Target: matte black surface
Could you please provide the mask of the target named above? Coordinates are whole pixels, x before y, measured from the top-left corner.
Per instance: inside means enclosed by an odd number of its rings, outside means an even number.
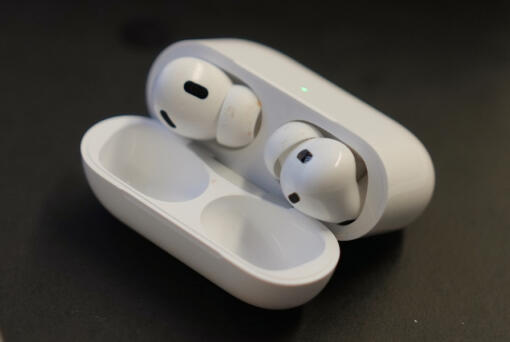
[[[0,190],[0,329],[6,341],[95,341],[232,340],[361,341],[365,340],[510,341],[510,10],[504,5],[465,4],[447,7],[427,3],[406,7],[386,4],[368,5],[279,2],[205,2],[153,3],[145,1],[115,4],[101,1],[90,4],[72,2],[27,4],[19,1],[3,1],[0,5]],[[113,218],[96,200],[87,185],[82,172],[79,153],[80,138],[93,123],[116,114],[145,113],[144,88],[148,68],[159,51],[172,42],[187,38],[232,36],[255,40],[279,49],[404,124],[422,140],[432,155],[438,176],[434,199],[424,215],[403,232],[342,244],[341,264],[325,290],[309,304],[294,310],[272,312],[254,308],[235,299]]]

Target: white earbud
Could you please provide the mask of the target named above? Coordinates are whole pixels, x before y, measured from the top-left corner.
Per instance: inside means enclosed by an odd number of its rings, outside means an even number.
[[[265,157],[266,165],[271,173],[280,180],[282,191],[287,200],[297,209],[310,216],[326,222],[341,223],[348,222],[356,219],[361,208],[360,190],[356,178],[356,160],[351,150],[344,144],[337,140],[323,137],[315,127],[301,122],[290,122],[276,130],[268,141],[265,151]]]
[[[167,65],[156,78],[152,94],[153,109],[159,118],[179,134],[189,138],[201,140],[216,139],[220,144],[230,147],[242,147],[252,142],[255,136],[260,114],[260,102],[250,89],[241,85],[233,85],[229,77],[221,70],[212,64],[196,58],[188,57],[182,57],[174,60]]]

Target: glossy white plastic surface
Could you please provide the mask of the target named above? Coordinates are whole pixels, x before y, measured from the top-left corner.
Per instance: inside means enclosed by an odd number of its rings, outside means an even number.
[[[430,156],[416,137],[396,122],[279,52],[252,42],[230,39],[182,41],[163,51],[152,66],[147,82],[147,100],[150,114],[160,121],[134,116],[121,116],[102,121],[88,130],[81,142],[83,164],[88,181],[99,200],[112,214],[141,234],[233,295],[253,305],[276,309],[298,306],[313,298],[325,286],[337,264],[340,252],[337,240],[348,240],[400,228],[411,222],[424,210],[432,195],[434,184],[434,171]],[[361,208],[355,221],[344,226],[312,219],[287,204],[278,179],[284,156],[300,143],[318,135],[341,141],[353,152],[357,166]],[[228,138],[240,148],[221,145],[215,141],[219,112],[232,81],[248,87],[261,104],[260,127],[247,144],[235,135]],[[190,78],[189,65],[172,70],[167,68],[177,61],[191,61],[194,66],[209,65],[197,82],[218,92],[209,98],[215,103],[197,102],[189,103],[178,96],[179,90],[166,83],[175,76],[181,84]],[[299,131],[298,121],[312,124],[296,137],[287,139],[281,132],[292,126]],[[253,127],[253,120],[229,122],[234,126]],[[167,108],[175,128],[160,113]],[[189,140],[181,136],[210,140]]]
[[[366,192],[360,214],[354,222],[348,225],[326,224],[339,240],[352,240],[363,236],[401,228],[411,222],[422,213],[432,196],[434,185],[434,170],[429,154],[417,138],[401,125],[288,57],[268,47],[248,41],[233,39],[186,40],[172,45],[160,54],[152,66],[147,83],[146,92],[148,105],[151,115],[157,117],[154,107],[154,89],[155,81],[163,68],[174,59],[191,56],[202,59],[217,66],[251,89],[262,104],[262,117],[260,130],[252,143],[243,148],[235,149],[226,148],[214,142],[204,142],[203,146],[213,153],[218,160],[239,175],[279,199],[284,200],[279,183],[268,169],[264,160],[265,145],[273,132],[289,121],[302,121],[310,123],[349,146],[363,160],[367,173],[360,185]]]
[[[251,184],[245,179],[216,161],[198,145],[172,133],[156,120],[137,116],[120,116],[102,121],[90,128],[82,139],[81,151],[86,177],[93,191],[102,204],[120,220],[233,295],[246,302],[263,308],[280,309],[301,305],[317,295],[328,281],[337,264],[340,250],[336,238],[324,225],[281,203],[270,194]]]
[[[226,74],[215,66],[195,58],[186,57],[177,59],[166,65],[157,78],[153,90],[154,103],[151,109],[164,124],[166,120],[161,116],[161,110],[165,111],[175,127],[170,129],[186,137],[197,139],[214,139],[216,135],[216,126],[221,107],[232,85],[231,81]],[[205,98],[199,98],[187,92],[184,85],[190,81],[205,88],[206,93]]]
[[[356,178],[356,165],[354,156],[347,146],[337,140],[326,138],[316,138],[307,140],[295,147],[288,155],[282,166],[280,181],[283,193],[289,201],[292,195],[296,197],[296,201],[292,204],[295,208],[312,217],[326,222],[339,223],[356,219],[360,210],[361,200],[360,192]],[[301,161],[300,155],[304,150],[310,155]]]

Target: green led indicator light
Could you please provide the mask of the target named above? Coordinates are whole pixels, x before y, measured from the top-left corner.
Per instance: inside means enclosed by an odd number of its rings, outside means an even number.
[[[308,92],[308,88],[306,87],[302,87],[300,88],[302,92]]]

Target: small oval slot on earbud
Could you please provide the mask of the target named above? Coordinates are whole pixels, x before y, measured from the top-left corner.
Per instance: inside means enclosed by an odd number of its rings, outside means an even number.
[[[205,99],[208,95],[208,89],[203,86],[199,84],[195,83],[191,81],[186,81],[184,84],[184,90],[188,93],[200,99]]]
[[[309,150],[305,149],[298,153],[297,157],[302,163],[306,163],[310,161],[312,159],[313,155]]]
[[[172,127],[172,128],[176,128],[176,126],[172,120],[170,118],[166,112],[167,111],[161,110],[160,109],[160,113],[162,117],[168,125]]]
[[[288,196],[289,201],[294,204],[300,201],[300,198],[298,194],[294,192],[295,193],[293,193],[289,195]]]

